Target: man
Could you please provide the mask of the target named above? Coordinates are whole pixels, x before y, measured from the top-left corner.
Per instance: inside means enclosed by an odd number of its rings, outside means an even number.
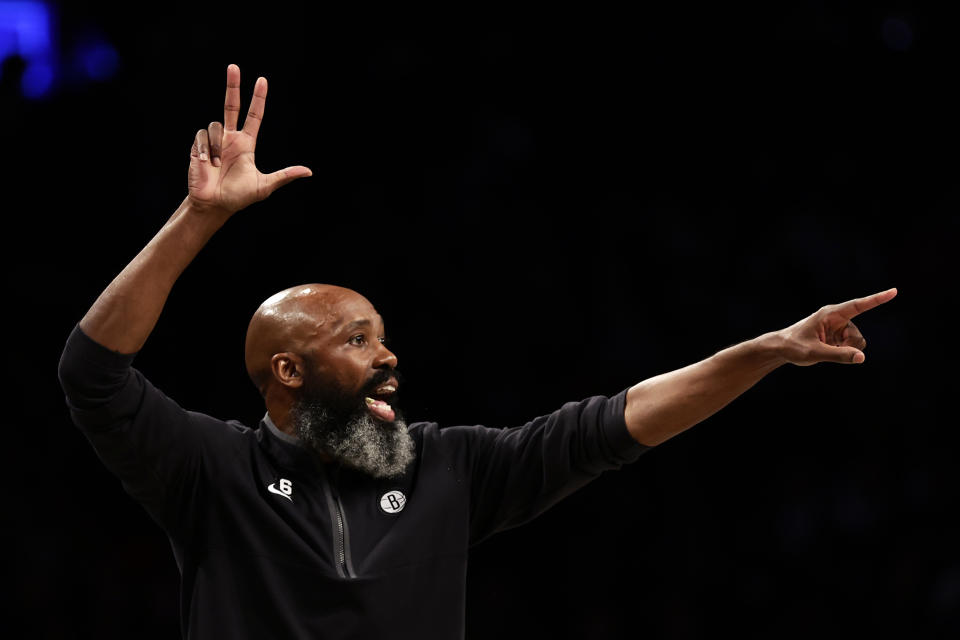
[[[175,281],[208,240],[236,212],[270,195],[275,189],[312,172],[300,165],[264,175],[255,167],[254,151],[267,93],[266,79],[258,78],[243,128],[238,130],[240,70],[228,66],[224,120],[197,132],[191,152],[187,196],[168,222],[98,298],[69,338],[59,367],[71,415],[106,464],[169,535],[181,575],[182,634],[187,638],[463,637],[466,563],[470,546],[503,529],[524,523],[601,473],[637,459],[641,453],[710,416],[781,364],[863,363],[865,341],[850,319],[895,297],[895,289],[821,309],[796,324],[728,348],[698,363],[642,382],[615,395],[573,402],[513,430],[406,423],[397,405],[397,358],[384,344],[384,322],[370,302],[354,291],[330,285],[311,284],[289,288],[264,301],[250,321],[245,349],[246,369],[265,401],[267,412],[256,430],[182,409],[129,366],[152,330]]]

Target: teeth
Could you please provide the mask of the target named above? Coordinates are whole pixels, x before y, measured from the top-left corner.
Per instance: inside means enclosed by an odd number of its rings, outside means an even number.
[[[377,391],[379,393],[392,393],[396,391],[396,387],[391,384],[387,384],[378,388]]]

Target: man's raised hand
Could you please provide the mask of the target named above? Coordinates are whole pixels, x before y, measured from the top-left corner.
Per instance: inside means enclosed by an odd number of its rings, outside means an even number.
[[[253,97],[241,130],[236,130],[240,108],[240,68],[232,63],[227,69],[227,84],[224,108],[224,123],[213,122],[206,128],[198,131],[191,149],[188,176],[189,198],[200,208],[215,210],[228,215],[266,198],[278,188],[298,178],[312,176],[311,169],[297,164],[269,174],[262,174],[256,167],[254,156],[257,136],[264,112],[268,84],[264,77],[258,78],[254,88]]]
[[[854,317],[894,298],[897,294],[897,289],[893,288],[879,293],[838,304],[825,306],[807,318],[779,332],[783,342],[782,355],[789,362],[803,366],[814,364],[820,362],[833,362],[859,364],[865,361],[863,350],[867,342],[852,321]]]

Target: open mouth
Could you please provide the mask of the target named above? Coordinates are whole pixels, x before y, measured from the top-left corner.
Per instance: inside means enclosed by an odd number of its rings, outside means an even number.
[[[392,422],[397,418],[394,410],[388,401],[393,397],[396,392],[396,380],[392,379],[374,389],[370,396],[365,397],[365,401],[368,409],[373,416],[381,421]]]

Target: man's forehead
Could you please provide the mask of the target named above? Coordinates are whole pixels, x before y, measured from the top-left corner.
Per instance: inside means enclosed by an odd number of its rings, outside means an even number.
[[[372,304],[364,297],[353,290],[325,285],[310,285],[280,292],[269,299],[263,304],[281,314],[292,312],[302,316],[308,316],[311,320],[310,324],[325,326],[333,330],[352,324],[373,324],[383,321]]]
[[[362,328],[374,326],[382,323],[381,317],[367,301],[345,301],[339,304],[332,305],[328,308],[325,318],[325,322],[332,330]]]

